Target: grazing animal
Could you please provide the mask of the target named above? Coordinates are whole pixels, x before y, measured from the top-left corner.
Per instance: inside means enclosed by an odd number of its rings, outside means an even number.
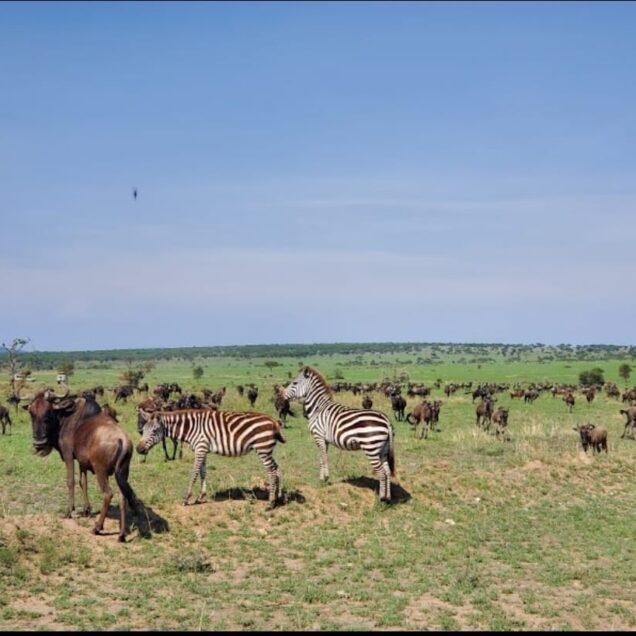
[[[5,431],[7,424],[11,429],[12,423],[11,418],[10,418],[8,409],[0,404],[0,420],[2,423],[2,434],[5,435]]]
[[[571,413],[573,408],[575,404],[575,400],[574,396],[571,392],[567,392],[563,399],[566,404],[568,408],[568,412],[570,412]]]
[[[407,404],[406,400],[402,396],[398,394],[399,395],[392,395],[391,400],[392,408],[395,416],[398,421],[401,421],[405,419],[405,409]]]
[[[586,398],[588,405],[594,400],[595,396],[595,392],[594,388],[588,388],[582,390],[582,391]]]
[[[132,396],[134,392],[133,386],[129,385],[123,385],[115,388],[114,391],[114,401],[116,402],[120,401],[127,402],[127,398]]]
[[[254,405],[257,399],[258,395],[258,388],[253,386],[249,386],[247,392],[247,397],[251,407],[254,407]]]
[[[486,430],[489,428],[491,421],[493,410],[493,404],[496,399],[486,397],[482,398],[482,402],[477,405],[476,410],[476,425],[483,427],[486,422],[489,423],[485,426]]]
[[[508,423],[509,409],[501,406],[492,414],[492,421],[495,425],[495,433],[498,438],[501,434],[503,436]],[[489,424],[486,428],[489,429]]]
[[[363,409],[371,409],[373,405],[373,401],[371,397],[369,395],[365,395],[362,400],[362,401],[361,405]]]
[[[187,505],[197,476],[201,479],[201,491],[194,503],[202,503],[206,498],[207,455],[211,452],[225,456],[240,456],[254,450],[267,470],[269,482],[269,504],[267,509],[273,509],[282,496],[281,476],[279,467],[273,457],[273,451],[278,441],[285,443],[280,423],[265,414],[250,412],[235,412],[204,409],[160,411],[151,414],[142,431],[142,437],[137,445],[137,452],[144,455],[161,439],[168,437],[188,443],[194,452],[194,461],[190,482],[182,505]]]
[[[636,407],[631,407],[626,410],[620,408],[620,413],[624,414],[627,419],[623,433],[620,438],[624,438],[626,434],[629,427],[631,427],[631,436],[633,439],[636,438]]]
[[[596,426],[593,424],[589,423],[578,427],[573,427],[573,430],[579,432],[584,453],[588,451],[588,447],[592,447],[594,451],[599,452],[604,449],[606,453],[608,452],[607,445],[607,430],[602,427]]]
[[[309,420],[309,430],[319,449],[320,463],[320,478],[326,482],[329,477],[327,452],[329,444],[344,450],[363,450],[374,472],[379,478],[379,501],[391,501],[391,476],[395,476],[395,457],[392,425],[387,416],[379,411],[347,407],[334,401],[332,390],[323,376],[316,370],[306,366],[299,374],[284,390],[284,396],[291,400],[305,398],[304,408]]]
[[[282,394],[283,387],[277,384],[274,388],[275,393],[274,400],[274,404],[279,418],[284,428],[286,425],[286,420],[287,416],[296,417],[290,407],[290,401]]]
[[[96,535],[102,532],[105,519],[113,494],[109,484],[109,477],[114,474],[121,494],[120,505],[119,542],[125,542],[127,504],[135,512],[138,507],[136,496],[128,481],[130,463],[133,449],[129,436],[113,418],[107,415],[95,401],[82,398],[68,397],[68,386],[64,395],[56,395],[47,390],[34,395],[30,404],[23,406],[30,414],[32,423],[33,443],[36,454],[46,457],[53,449],[57,449],[66,466],[66,481],[68,489],[68,499],[65,517],[70,518],[75,507],[74,502],[75,479],[74,462],[78,461],[80,472],[80,484],[84,501],[84,514],[88,516],[91,512],[87,483],[87,471],[92,471],[103,494],[102,507],[93,531]]]
[[[429,401],[423,401],[415,406],[412,411],[406,415],[406,421],[410,424],[417,436],[417,427],[421,422],[422,428],[420,432],[420,439],[427,438],[429,430],[433,429],[433,423],[439,420],[439,408],[442,402],[436,401],[432,403]]]

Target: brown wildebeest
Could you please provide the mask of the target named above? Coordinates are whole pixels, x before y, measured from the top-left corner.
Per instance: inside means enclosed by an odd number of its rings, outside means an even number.
[[[365,395],[362,400],[362,401],[361,405],[363,409],[372,409],[373,405],[373,401],[371,397],[369,395]]]
[[[525,390],[523,389],[516,389],[512,391],[510,391],[510,397],[511,399],[518,398],[524,398],[525,394]]]
[[[280,421],[284,428],[286,425],[286,420],[287,416],[295,417],[290,405],[290,401],[283,396],[284,387],[277,384],[274,388],[274,404]]]
[[[599,452],[604,449],[607,454],[607,430],[602,427],[596,426],[593,424],[589,423],[577,427],[573,427],[573,430],[579,432],[584,452],[587,452],[588,447],[592,447],[594,451]]]
[[[588,405],[594,400],[595,396],[595,392],[594,388],[584,388],[586,389],[582,389],[582,391],[586,398]]]
[[[405,416],[405,410],[407,402],[401,395],[392,395],[391,398],[391,403],[394,414],[397,420],[400,421],[404,420]]]
[[[626,410],[620,408],[620,413],[625,415],[627,419],[623,433],[620,438],[624,438],[626,434],[629,427],[631,426],[631,435],[632,439],[636,438],[636,407],[631,407]]]
[[[568,408],[568,410],[571,414],[573,408],[575,404],[575,399],[572,393],[568,392],[563,398],[563,399],[566,404]]]
[[[476,426],[483,426],[487,421],[486,430],[489,426],[491,421],[493,410],[493,405],[495,401],[495,398],[485,397],[478,405],[475,410],[476,414]]]
[[[118,414],[116,410],[111,406],[109,404],[105,404],[101,406],[103,412],[114,419],[114,420],[119,421],[118,418]]]
[[[251,407],[254,407],[254,405],[258,396],[258,388],[254,386],[250,386],[247,391],[247,397]]]
[[[139,507],[136,496],[128,481],[129,468],[133,450],[131,439],[116,421],[104,413],[97,402],[83,398],[69,397],[68,386],[64,395],[56,395],[48,390],[40,392],[32,397],[30,404],[24,406],[31,416],[32,424],[33,444],[36,454],[44,456],[57,449],[66,466],[68,493],[66,517],[70,518],[75,507],[74,500],[75,483],[74,462],[78,460],[80,471],[80,484],[84,501],[84,514],[90,516],[91,507],[88,495],[87,474],[89,470],[95,474],[98,485],[104,495],[101,510],[93,530],[96,535],[103,531],[104,522],[113,493],[109,485],[109,476],[114,474],[121,493],[120,506],[119,542],[125,542],[127,504],[135,513]]]
[[[4,435],[7,424],[11,429],[12,423],[10,418],[8,409],[0,404],[0,420],[2,423],[2,434]]]
[[[415,406],[411,412],[407,414],[405,420],[410,424],[413,429],[415,434],[417,434],[417,428],[420,423],[423,425],[420,433],[420,439],[428,436],[428,432],[435,417],[435,406],[429,401],[423,401]]]
[[[500,435],[504,435],[508,422],[509,409],[501,406],[492,414],[492,421],[495,425],[495,434],[499,437]],[[489,426],[488,424],[486,428],[488,430]]]

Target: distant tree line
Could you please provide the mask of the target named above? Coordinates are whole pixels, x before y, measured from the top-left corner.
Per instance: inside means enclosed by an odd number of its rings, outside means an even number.
[[[66,363],[128,363],[133,360],[139,364],[177,359],[191,361],[202,358],[231,357],[243,359],[263,358],[273,360],[284,358],[302,359],[320,355],[396,354],[418,356],[421,363],[434,363],[432,358],[458,356],[457,362],[464,360],[487,362],[494,361],[494,356],[500,356],[505,360],[537,359],[562,360],[601,360],[609,358],[631,360],[636,360],[636,347],[615,345],[583,345],[579,346],[563,344],[552,346],[539,343],[524,345],[520,344],[448,343],[386,342],[382,343],[334,343],[241,345],[227,346],[102,350],[72,351],[16,351],[12,359],[6,350],[0,350],[0,365],[6,367],[18,358],[23,365],[33,370],[59,369]]]

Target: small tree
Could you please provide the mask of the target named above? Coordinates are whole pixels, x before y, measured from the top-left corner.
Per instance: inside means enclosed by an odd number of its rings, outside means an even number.
[[[631,365],[630,365],[626,363],[620,365],[619,370],[619,374],[621,378],[625,381],[626,385],[628,381],[631,374],[632,369]]]
[[[73,361],[65,361],[58,365],[57,369],[58,373],[66,375],[68,378],[74,374],[75,364]]]
[[[120,375],[121,381],[125,384],[136,388],[144,377],[149,369],[148,365],[149,363],[134,366],[131,361],[128,361],[126,370]]]
[[[604,373],[603,369],[597,367],[590,370],[582,371],[579,375],[579,382],[583,385],[589,386],[598,384],[600,385],[604,384]]]
[[[192,369],[194,380],[198,380],[202,377],[204,373],[204,368],[200,365],[193,367],[193,371]]]
[[[23,348],[30,342],[30,338],[15,338],[8,347],[3,341],[2,346],[8,353],[9,364],[9,368],[11,376],[11,387],[13,392],[16,393],[16,382],[15,377],[18,371],[19,366],[18,363],[18,357]]]

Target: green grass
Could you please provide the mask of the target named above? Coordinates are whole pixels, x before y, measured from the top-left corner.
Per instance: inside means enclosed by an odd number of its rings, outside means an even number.
[[[0,615],[6,629],[197,630],[362,630],[381,629],[494,630],[633,629],[636,622],[636,442],[619,439],[623,429],[622,403],[599,395],[589,407],[579,393],[572,415],[561,400],[544,394],[532,405],[499,394],[497,404],[510,406],[510,441],[503,443],[475,428],[472,398],[461,391],[447,399],[439,389],[432,395],[443,400],[439,431],[419,441],[404,422],[395,422],[397,469],[393,505],[379,505],[372,476],[363,454],[329,449],[330,483],[318,480],[318,455],[298,405],[276,453],[289,503],[269,513],[264,510],[265,471],[254,454],[235,459],[209,455],[208,503],[185,508],[180,505],[191,471],[192,453],[185,447],[183,459],[165,463],[160,446],[152,450],[145,463],[135,454],[129,479],[137,494],[170,528],[142,540],[134,528],[126,545],[116,543],[116,533],[96,538],[90,533],[94,519],[61,519],[67,499],[63,464],[56,452],[43,459],[32,455],[29,417],[20,409],[10,435],[0,436]],[[315,365],[333,382],[336,372],[349,381],[375,381],[407,371],[412,381],[575,382],[581,370],[600,365],[607,379],[619,383],[619,360],[586,361],[460,363],[447,358],[434,365],[399,364],[406,353],[359,356],[313,356],[301,362]],[[296,374],[300,360],[284,358],[271,371],[261,359],[214,358],[200,360],[205,376],[195,383],[190,362],[162,361],[145,377],[151,387],[163,381],[178,381],[186,390],[227,387],[223,408],[245,410],[249,403],[236,392],[235,385],[255,382],[261,389],[255,408],[273,415],[272,386]],[[609,430],[609,454],[583,456],[573,425],[586,421],[602,424]],[[76,391],[99,384],[114,387],[124,366],[92,370],[78,363],[71,387]],[[116,405],[122,424],[133,440],[137,439],[134,401]],[[107,520],[107,531],[117,532],[117,492]],[[374,406],[392,416],[389,400],[374,393]],[[88,491],[95,511],[101,498],[91,474]],[[38,371],[36,385],[54,384],[55,373]],[[360,398],[344,392],[337,399],[359,407]],[[103,400],[113,404],[111,392]]]

